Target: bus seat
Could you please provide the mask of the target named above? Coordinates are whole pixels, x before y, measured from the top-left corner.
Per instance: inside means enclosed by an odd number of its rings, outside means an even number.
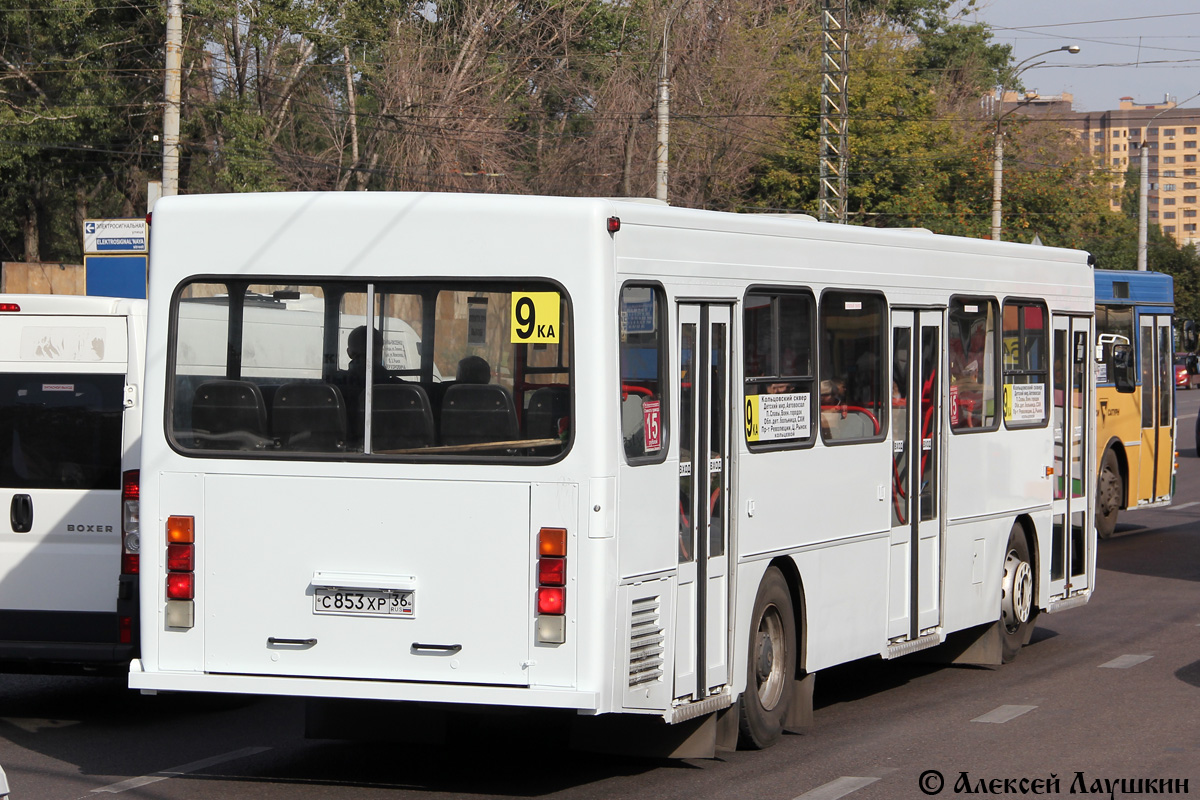
[[[454,384],[447,389],[443,400],[441,414],[441,440],[443,445],[461,445],[497,441],[512,441],[518,437],[517,417],[512,397],[506,389],[496,384]]]
[[[266,406],[260,388],[251,382],[236,380],[212,380],[201,384],[195,391],[192,407],[192,427],[197,447],[208,449],[259,449],[269,444]]]
[[[372,418],[371,448],[373,452],[428,447],[434,443],[434,424],[430,401],[423,387],[414,383],[374,384],[372,391]],[[360,398],[358,414],[363,415],[363,404]]]
[[[525,436],[530,439],[551,438],[559,438],[559,420],[569,415],[569,390],[565,387],[541,387],[531,394],[525,417]]]
[[[272,433],[283,449],[323,452],[344,450],[347,433],[347,417],[342,395],[334,385],[323,383],[292,382],[280,386],[275,395],[272,412]]]

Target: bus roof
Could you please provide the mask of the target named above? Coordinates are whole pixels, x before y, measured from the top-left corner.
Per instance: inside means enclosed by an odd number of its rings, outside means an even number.
[[[863,281],[911,273],[923,263],[920,252],[939,251],[964,256],[957,266],[942,268],[978,281],[990,279],[994,258],[1003,257],[1019,269],[1009,276],[1015,283],[1039,282],[1048,262],[1065,266],[1052,280],[1076,290],[1090,279],[1089,254],[1078,250],[939,235],[909,229],[895,230],[823,223],[808,218],[722,212],[675,207],[626,199],[451,193],[351,192],[283,193],[172,196],[155,204],[151,262],[151,276],[169,274],[172,284],[182,276],[221,273],[265,276],[285,271],[300,275],[357,275],[408,269],[413,274],[426,274],[433,263],[466,265],[477,277],[525,275],[531,263],[559,263],[563,274],[592,277],[597,265],[613,263],[599,253],[646,239],[633,231],[697,231],[690,253],[679,250],[672,236],[656,236],[657,249],[638,250],[634,265],[718,259],[734,264],[742,249],[728,238],[721,252],[713,251],[714,234],[752,235],[775,241],[776,264],[828,269],[832,275],[858,271]],[[788,241],[823,243],[825,248],[800,262],[778,255]],[[842,260],[842,245],[867,245],[881,248],[877,259]],[[592,262],[572,256],[585,250],[597,255]],[[609,233],[612,218],[619,219],[621,232]],[[897,259],[885,254],[884,249],[910,256]],[[497,247],[497,243],[515,241],[522,247]]]
[[[1095,275],[1096,303],[1101,304],[1132,305],[1159,304],[1169,306],[1173,305],[1173,277],[1167,274],[1156,272],[1128,270],[1110,270],[1096,269]]]

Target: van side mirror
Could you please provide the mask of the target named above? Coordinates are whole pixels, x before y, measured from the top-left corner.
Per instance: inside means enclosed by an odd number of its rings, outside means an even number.
[[[1133,393],[1136,387],[1133,352],[1132,346],[1128,344],[1113,343],[1111,351],[1113,371],[1113,380],[1118,392],[1123,393]]]

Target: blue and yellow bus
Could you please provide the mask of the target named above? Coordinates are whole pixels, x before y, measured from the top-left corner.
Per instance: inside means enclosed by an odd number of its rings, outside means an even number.
[[[1174,491],[1175,465],[1175,436],[1173,344],[1174,285],[1171,275],[1155,272],[1095,269],[1097,389],[1097,487],[1096,530],[1102,539],[1113,533],[1120,510],[1170,504]]]

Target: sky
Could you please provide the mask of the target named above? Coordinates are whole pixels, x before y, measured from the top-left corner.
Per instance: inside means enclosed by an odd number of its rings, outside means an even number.
[[[1044,51],[1075,43],[1081,48],[1077,55],[1059,51],[1031,61],[1047,63],[1024,71],[1020,77],[1026,89],[1043,95],[1074,94],[1074,111],[1103,111],[1117,108],[1121,97],[1129,96],[1139,103],[1161,103],[1166,95],[1186,106],[1200,108],[1200,97],[1186,103],[1182,102],[1200,91],[1200,2],[1195,0],[976,0],[974,9],[963,11],[965,21],[977,21],[993,27],[993,42],[1012,45],[1014,63]]]

